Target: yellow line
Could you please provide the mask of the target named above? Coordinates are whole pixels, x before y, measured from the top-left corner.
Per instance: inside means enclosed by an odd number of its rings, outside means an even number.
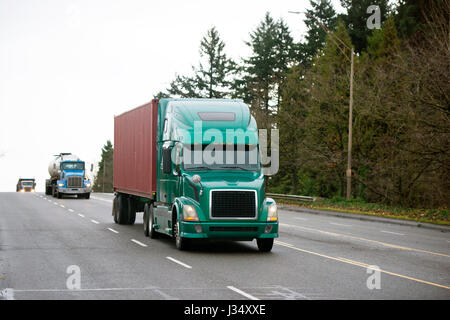
[[[329,259],[342,262],[353,265],[365,268],[370,268],[369,265],[361,262],[353,261],[348,259],[337,257],[333,257],[315,252],[303,249],[298,248],[288,243],[282,242],[277,240],[275,243],[276,244],[290,248],[295,250]],[[379,271],[390,275],[418,282],[434,286],[450,290],[449,286],[442,285],[427,281],[407,276],[380,269]]]
[[[388,247],[404,250],[410,251],[414,251],[424,253],[436,255],[445,257],[450,258],[450,255],[445,254],[441,253],[435,252],[419,249],[396,245],[379,241],[364,238],[360,237],[343,234],[336,233],[322,230],[295,225],[279,223],[279,225],[284,226],[293,227],[310,231],[318,232],[321,233],[338,237],[345,237],[374,243]]]

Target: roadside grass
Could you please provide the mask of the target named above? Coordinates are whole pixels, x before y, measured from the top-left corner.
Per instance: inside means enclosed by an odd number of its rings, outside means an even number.
[[[337,197],[329,199],[319,199],[314,202],[307,202],[295,200],[278,199],[274,198],[279,204],[298,206],[321,210],[333,211],[356,214],[361,214],[388,218],[408,220],[450,226],[450,210],[446,208],[429,209],[411,208],[405,208],[394,206],[390,206],[378,203],[368,203],[361,199],[356,199],[346,200],[345,198]]]

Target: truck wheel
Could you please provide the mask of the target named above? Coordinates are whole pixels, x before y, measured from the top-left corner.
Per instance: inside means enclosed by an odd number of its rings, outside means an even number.
[[[52,194],[52,190],[51,187],[46,186],[45,194],[47,195],[51,195]]]
[[[128,205],[127,220],[127,224],[132,225],[135,223],[136,215],[136,205],[135,200],[130,197],[128,199]]]
[[[117,225],[118,221],[118,207],[119,209],[118,200],[118,196],[116,195],[113,200],[112,213],[112,214],[114,218],[114,221]]]
[[[56,193],[56,189],[53,185],[52,188],[52,196],[56,198],[57,194]]]
[[[153,204],[148,204],[146,203],[144,207],[144,235],[153,239],[157,238],[157,233],[154,229],[154,219]]]
[[[56,191],[56,194],[58,199],[62,199],[62,194],[60,192]]]
[[[189,248],[189,240],[191,239],[185,238],[180,236],[180,231],[179,233],[180,227],[178,219],[173,226],[176,248],[183,251],[184,250],[188,250]]]
[[[120,224],[127,224],[128,220],[128,199],[122,194],[121,193],[118,197],[117,219],[119,225]]]
[[[86,193],[88,194],[85,194],[84,198],[86,199],[90,199],[90,193]]]
[[[270,252],[273,246],[274,240],[273,238],[264,238],[262,239],[257,239],[257,244],[259,251],[264,252]]]

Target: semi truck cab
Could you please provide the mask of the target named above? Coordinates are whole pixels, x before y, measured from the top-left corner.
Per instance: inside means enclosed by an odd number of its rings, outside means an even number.
[[[20,178],[16,186],[16,192],[35,192],[36,182],[35,184],[35,179],[26,179]]]
[[[56,189],[57,197],[60,198],[64,195],[78,195],[78,197],[82,197],[88,199],[90,198],[91,186],[91,181],[85,178],[85,163],[81,161],[65,161],[60,163],[60,179],[57,180]]]

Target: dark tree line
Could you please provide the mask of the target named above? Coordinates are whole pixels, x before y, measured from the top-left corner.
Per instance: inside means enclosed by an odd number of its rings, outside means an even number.
[[[240,98],[249,104],[260,128],[278,128],[280,132],[280,172],[268,181],[269,191],[327,197],[345,196],[345,178],[347,155],[349,100],[350,48],[355,50],[352,186],[352,196],[367,200],[405,206],[434,207],[449,205],[450,148],[449,95],[450,90],[449,25],[450,0],[425,1],[401,0],[394,6],[390,7],[387,0],[340,0],[347,13],[338,15],[329,0],[311,0],[304,19],[307,29],[304,40],[297,44],[293,39],[289,28],[282,19],[274,19],[268,12],[254,31],[250,31],[247,44],[252,54],[233,62],[226,54],[226,47],[215,27],[209,29],[200,44],[200,62],[191,75],[177,75],[166,92],[160,92],[157,96],[221,98]],[[381,29],[367,28],[367,7],[377,5],[380,10]]]

